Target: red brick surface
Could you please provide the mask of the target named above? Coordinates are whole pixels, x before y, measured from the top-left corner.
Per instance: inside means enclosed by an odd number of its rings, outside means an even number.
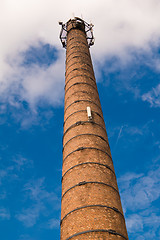
[[[109,145],[99,98],[93,69],[90,55],[83,24],[81,26],[82,29],[75,28],[75,20],[68,22],[67,42],[66,61],[66,70],[65,77],[66,81],[65,88],[64,127],[63,146],[62,192],[61,213],[61,240],[81,240],[85,239],[96,240],[104,239],[115,240],[128,239],[120,198]],[[88,105],[91,109],[92,113],[92,120],[88,120],[87,109]]]

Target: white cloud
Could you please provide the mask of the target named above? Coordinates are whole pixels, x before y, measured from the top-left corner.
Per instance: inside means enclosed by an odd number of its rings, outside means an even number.
[[[20,175],[21,174],[19,173],[24,171],[24,168],[28,168],[32,167],[33,162],[32,161],[27,159],[20,155],[16,155],[11,162],[12,163],[8,165],[10,166],[3,166],[3,158],[0,165],[1,169],[0,172],[0,185],[4,183],[5,182],[4,186],[7,182],[13,181],[19,179]],[[0,196],[4,196],[2,195],[4,194],[0,195]],[[6,159],[5,160],[6,162]]]
[[[13,168],[14,170],[21,171],[21,172],[25,170],[25,168],[32,168],[33,166],[33,161],[24,157],[23,156],[19,154],[20,155],[16,155],[13,159],[13,164],[14,164]]]
[[[4,183],[2,182],[6,180],[8,181],[12,181],[17,179],[18,177],[16,173],[14,171],[14,166],[8,166],[10,167],[6,167],[5,169],[0,170],[0,185]]]
[[[31,200],[36,201],[46,200],[50,202],[53,201],[58,200],[57,196],[53,192],[49,193],[49,192],[45,190],[45,183],[44,185],[45,178],[40,178],[29,182],[24,186],[24,190],[28,195]]]
[[[0,2],[0,27],[1,31],[0,50],[0,64],[1,68],[0,79],[0,87],[1,101],[6,101],[18,108],[19,106],[13,95],[17,95],[21,101],[27,101],[33,109],[42,101],[45,101],[52,105],[60,103],[63,95],[64,63],[64,52],[61,48],[60,42],[58,38],[60,29],[58,25],[58,20],[66,21],[71,17],[73,12],[77,16],[83,15],[84,19],[89,22],[91,19],[95,26],[95,32],[96,42],[92,50],[93,55],[97,61],[102,62],[107,56],[114,55],[118,55],[122,59],[126,61],[130,58],[130,48],[141,51],[151,51],[151,45],[158,45],[160,34],[160,2],[157,0],[118,0],[82,1],[69,0],[68,2],[62,1],[59,2],[51,0],[8,0]],[[49,67],[43,68],[37,65],[31,66],[27,68],[22,67],[21,63],[24,59],[20,52],[25,52],[31,46],[38,46],[39,42],[52,44],[59,49],[59,53],[58,60]]]
[[[122,185],[122,189],[125,189],[130,188],[131,182],[136,179],[136,180],[143,176],[145,174],[140,173],[142,174],[130,173],[126,173],[125,175],[121,176],[118,180],[118,181],[120,185],[121,187]]]
[[[150,206],[151,203],[156,200],[160,197],[160,168],[156,169],[151,171],[150,170],[146,176],[143,174],[128,173],[119,179],[120,189],[121,187],[122,195],[123,199],[125,199],[125,206],[126,210],[128,208],[132,210],[137,209],[145,209],[145,208]]]
[[[51,229],[59,228],[60,222],[60,220],[58,219],[53,218],[49,220],[47,224],[47,226],[50,230]]]
[[[30,227],[34,226],[38,218],[39,218],[40,212],[40,211],[44,210],[42,209],[45,207],[40,204],[36,204],[36,205],[26,209],[23,209],[22,213],[17,214],[16,217],[20,222],[24,222],[23,223],[26,227]]]
[[[57,195],[54,191],[48,191],[45,184],[45,179],[44,177],[36,179],[30,180],[24,184],[25,178],[24,180],[24,175],[28,174],[26,170],[34,167],[32,161],[27,159],[21,155],[16,155],[10,162],[9,160],[9,165],[3,171],[3,161],[1,161],[0,179],[1,191],[0,196],[0,200],[7,200],[9,196],[11,199],[13,191],[14,195],[16,190],[19,195],[22,200],[23,198],[23,205],[18,208],[15,213],[13,208],[13,213],[15,218],[21,222],[27,227],[31,227],[35,225],[42,215],[42,221],[46,222],[42,226],[42,227],[51,229],[56,227],[56,222],[54,222],[50,215],[52,215],[56,212],[57,213],[60,209],[60,200]],[[10,211],[0,206],[0,220],[10,219]],[[22,180],[18,182],[23,186],[15,184],[15,180]],[[11,183],[15,185],[11,187]],[[47,219],[51,219],[50,221]]]
[[[40,178],[29,182],[24,186],[25,196],[27,200],[27,203],[30,203],[28,208],[23,208],[15,217],[27,227],[31,227],[35,225],[40,217],[43,216],[47,217],[56,210],[59,210],[60,206],[58,205],[59,201],[59,200],[55,193],[53,192],[48,192],[45,188],[44,178]],[[54,222],[53,219],[48,222],[47,227],[48,228],[52,228],[56,227],[57,222]],[[48,210],[48,205],[50,208],[50,210]],[[45,223],[44,226],[46,225]]]
[[[10,219],[10,215],[9,211],[5,208],[0,208],[0,220],[9,220]]]
[[[6,191],[2,191],[0,194],[0,200],[7,198],[6,197]]]
[[[127,219],[127,226],[128,232],[130,232],[133,237],[134,235],[134,239],[138,240],[153,239],[158,239],[159,236],[160,238],[160,216],[156,211],[158,210],[151,209],[151,211],[146,211],[128,215]]]
[[[137,214],[132,214],[131,216],[127,218],[127,228],[129,232],[133,232],[133,233],[137,231],[139,231],[137,232],[143,231],[143,222],[141,216],[140,216]]]
[[[151,107],[160,107],[160,84],[157,85],[157,86],[147,93],[143,94],[142,99],[144,101],[145,101],[149,102]]]
[[[0,170],[0,184],[1,184],[3,177],[4,179],[7,175],[7,170]]]
[[[122,201],[125,211],[127,226],[128,231],[134,235],[136,240],[145,239],[154,239],[156,235],[157,230],[160,230],[160,214],[159,210],[157,210],[155,202],[160,200],[160,167],[155,167],[146,173],[147,174],[142,173],[136,174],[138,173],[126,173],[125,175],[118,179],[119,187],[121,194]],[[148,230],[142,231],[147,227],[150,232]],[[139,237],[140,233],[142,238]],[[149,230],[152,229],[152,231]]]
[[[35,240],[33,238],[26,234],[24,234],[20,235],[21,236],[17,239],[20,240]]]

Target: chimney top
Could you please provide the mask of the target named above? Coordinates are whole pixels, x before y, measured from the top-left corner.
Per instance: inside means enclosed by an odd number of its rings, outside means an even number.
[[[67,34],[70,30],[74,29],[78,29],[84,31],[86,34],[86,36],[88,43],[89,48],[90,46],[94,45],[93,27],[95,25],[91,24],[93,23],[89,24],[80,18],[78,17],[74,17],[74,18],[67,21],[67,23],[59,22],[59,26],[60,25],[62,26],[60,34],[60,39],[63,47],[66,48],[67,38]]]

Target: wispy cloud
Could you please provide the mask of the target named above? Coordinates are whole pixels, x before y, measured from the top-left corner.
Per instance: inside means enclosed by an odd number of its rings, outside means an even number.
[[[151,107],[160,107],[160,84],[157,85],[157,86],[150,91],[142,95],[142,100],[147,102],[149,103]]]
[[[52,229],[59,228],[60,224],[60,220],[58,219],[53,218],[49,220],[47,224],[47,228]]]
[[[5,178],[7,175],[8,171],[6,170],[0,170],[0,185],[4,177]]]
[[[22,171],[26,168],[31,168],[33,167],[33,163],[32,160],[26,158],[21,155],[16,155],[13,159],[13,163],[15,163],[14,168],[19,171],[21,170]]]
[[[10,213],[8,209],[4,208],[0,208],[0,220],[9,220],[10,218]]]
[[[20,240],[35,240],[35,239],[27,234],[24,234],[20,235],[21,236],[17,239]]]
[[[37,201],[44,200],[44,199],[48,201],[53,201],[58,200],[58,199],[55,193],[51,192],[49,193],[45,188],[45,178],[43,178],[45,177],[41,178],[31,181],[26,184],[25,183],[24,190],[28,195],[28,197],[34,201]]]
[[[42,216],[43,228],[52,228],[56,227],[56,220],[51,219],[54,213],[59,211],[60,207],[60,199],[58,198],[56,193],[52,191],[48,191],[46,186],[44,177],[40,178],[34,178],[30,180],[24,179],[23,176],[29,169],[33,169],[34,166],[32,161],[26,158],[19,154],[14,156],[11,161],[9,161],[8,165],[3,171],[3,166],[1,166],[2,170],[0,170],[0,177],[1,189],[0,200],[2,201],[7,198],[12,196],[12,189],[10,189],[10,184],[12,181],[12,185],[15,181],[19,181],[19,184],[14,184],[14,192],[18,190],[17,194],[19,194],[20,201],[18,210],[13,209],[13,214],[16,219],[24,224],[25,227],[33,227]],[[8,210],[1,206],[0,211],[0,220],[10,219],[10,214],[9,210]],[[23,205],[21,207],[21,201],[23,201]],[[20,183],[19,179],[21,181],[21,185]],[[32,173],[34,174],[34,170]]]
[[[10,181],[18,180],[20,176],[19,177],[19,172],[25,170],[23,169],[32,167],[32,161],[25,158],[22,155],[18,154],[13,157],[9,163],[7,167],[7,163],[5,167],[3,165],[3,161],[1,161],[0,179],[0,184],[2,184],[4,180],[5,181],[9,182]]]
[[[1,200],[5,199],[7,195],[6,191],[1,190],[3,191],[0,193],[0,200]]]
[[[35,225],[40,215],[41,211],[43,211],[44,207],[44,205],[40,203],[38,203],[29,208],[23,209],[22,212],[16,215],[16,218],[21,222],[27,227],[31,227]]]
[[[16,155],[8,161],[7,157],[4,162],[2,158],[1,161],[0,168],[1,166],[0,175],[0,185],[1,189],[0,198],[0,202],[2,207],[0,207],[0,219],[3,220],[9,220],[11,216],[10,215],[10,203],[7,210],[4,206],[6,200],[8,202],[9,197],[11,199],[15,192],[15,188],[17,191],[17,181],[22,180],[22,175],[23,175],[25,170],[31,167],[32,167],[32,161],[29,160],[23,157],[23,156],[19,154],[17,155]],[[14,209],[12,209],[12,212],[14,212]],[[4,163],[5,161],[5,165]]]
[[[160,197],[160,173],[159,175],[160,168],[156,169],[158,170],[150,171],[147,175],[147,176],[141,174],[137,175],[135,175],[132,173],[125,176],[124,177],[124,181],[123,178],[119,179],[120,186],[122,187],[122,195],[125,200],[125,206],[132,210],[137,209],[143,209],[150,206],[151,203],[156,200]],[[124,183],[125,180],[129,186],[126,186],[126,183]],[[128,176],[128,181],[127,181],[126,180]]]
[[[25,196],[30,207],[22,209],[16,216],[16,218],[20,221],[27,227],[31,227],[35,225],[40,217],[44,215],[47,219],[53,211],[55,211],[59,210],[60,206],[60,204],[58,205],[59,200],[55,193],[54,192],[50,192],[45,189],[45,178],[38,178],[40,179],[33,180],[28,182],[24,187]],[[50,222],[46,225],[50,228],[54,226],[54,221],[50,220]],[[49,206],[52,210],[47,210]]]
[[[154,201],[160,201],[160,168],[157,166],[152,166],[152,169],[146,173],[128,173],[118,179],[119,186],[121,193],[122,202],[124,207],[126,216],[128,231],[134,234],[136,240],[140,239],[139,236],[140,232],[143,240],[147,236],[142,234],[149,234],[148,230],[144,231],[145,228],[152,229],[152,235],[153,239],[156,232],[160,230],[160,213],[158,209],[154,205]],[[152,238],[147,238],[148,240]]]

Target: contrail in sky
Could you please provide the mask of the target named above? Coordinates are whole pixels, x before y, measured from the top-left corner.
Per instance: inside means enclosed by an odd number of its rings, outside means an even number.
[[[118,142],[121,135],[122,130],[124,126],[121,126],[117,139],[115,144],[114,151],[116,147]]]

